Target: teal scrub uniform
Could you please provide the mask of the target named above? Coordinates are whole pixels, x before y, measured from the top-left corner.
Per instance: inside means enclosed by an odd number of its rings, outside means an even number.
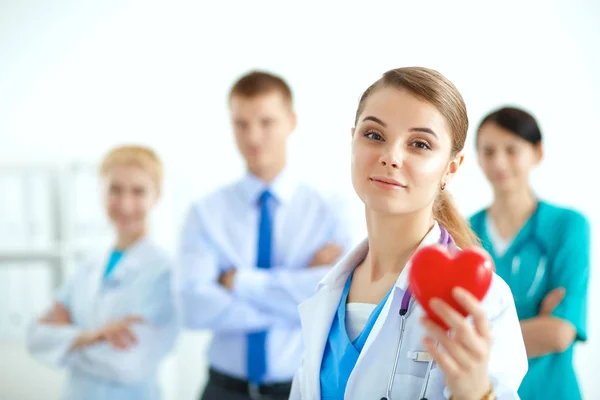
[[[486,228],[486,209],[475,214],[470,218],[471,227],[480,239],[483,246],[494,259],[497,274],[504,279],[511,288],[520,320],[536,317],[543,298],[552,290],[559,287],[565,287],[566,295],[562,302],[554,311],[552,315],[570,322],[576,328],[576,341],[583,341],[587,340],[586,327],[587,295],[590,260],[590,229],[586,218],[575,211],[559,207],[540,201],[535,211],[503,254],[499,256],[495,252]],[[524,400],[536,399],[571,400],[582,399],[573,364],[574,343],[564,352],[550,354],[529,360],[529,369],[519,389],[519,396]]]

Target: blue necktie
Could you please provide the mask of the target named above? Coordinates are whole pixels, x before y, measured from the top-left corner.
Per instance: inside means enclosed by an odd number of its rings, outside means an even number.
[[[272,216],[269,207],[269,202],[272,197],[271,193],[266,189],[260,197],[259,201],[260,207],[259,228],[257,256],[257,268],[271,268],[272,241]],[[267,331],[248,333],[248,347],[247,362],[248,380],[255,384],[260,384],[266,371],[266,343]]]

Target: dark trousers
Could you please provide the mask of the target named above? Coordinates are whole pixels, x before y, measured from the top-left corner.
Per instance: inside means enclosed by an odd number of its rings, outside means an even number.
[[[251,391],[247,382],[218,372],[211,369],[209,372],[209,378],[203,394],[200,400],[288,400],[291,388],[291,382],[272,385],[266,385]]]

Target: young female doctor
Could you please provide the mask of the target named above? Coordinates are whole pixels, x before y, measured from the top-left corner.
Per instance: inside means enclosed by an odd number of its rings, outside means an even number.
[[[360,100],[352,135],[352,180],[355,190],[365,205],[368,238],[341,261],[321,282],[317,294],[299,306],[305,350],[303,364],[295,377],[290,399],[365,400],[437,399],[474,400],[496,398],[517,399],[517,389],[527,369],[527,360],[518,320],[509,287],[495,275],[486,298],[481,303],[464,290],[455,289],[454,296],[469,312],[473,319],[464,318],[440,299],[433,299],[430,306],[451,328],[450,336],[424,315],[422,308],[408,296],[407,280],[410,257],[419,246],[434,244],[450,245],[452,241],[464,248],[478,242],[453,205],[445,188],[460,168],[468,124],[465,104],[455,86],[436,71],[417,67],[391,70],[366,90]]]
[[[477,152],[480,165],[493,188],[494,198],[492,205],[471,217],[471,225],[481,239],[484,246],[494,259],[498,274],[508,283],[513,293],[529,360],[529,369],[519,390],[520,397],[525,400],[544,398],[577,400],[581,398],[573,363],[573,349],[575,341],[586,341],[587,292],[590,258],[590,235],[588,222],[580,213],[539,200],[530,188],[529,177],[531,170],[542,158],[541,133],[535,118],[521,109],[506,107],[493,112],[483,119],[477,134]]]
[[[161,163],[153,151],[142,147],[128,146],[115,149],[106,156],[100,168],[106,211],[115,229],[116,239],[113,245],[102,254],[82,264],[60,290],[55,303],[49,311],[31,326],[27,337],[29,350],[34,357],[47,364],[66,367],[70,373],[63,399],[137,399],[160,399],[156,373],[160,362],[173,345],[178,331],[174,303],[171,293],[171,263],[165,253],[147,237],[148,215],[158,198],[162,176]]]

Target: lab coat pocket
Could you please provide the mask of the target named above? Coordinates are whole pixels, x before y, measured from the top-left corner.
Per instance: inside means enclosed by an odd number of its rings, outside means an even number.
[[[419,396],[421,393],[422,386],[424,382],[424,378],[418,376],[407,374],[396,374],[394,378],[394,382],[392,390],[393,395],[392,400],[408,400],[419,399]]]
[[[407,374],[416,376],[420,377],[424,377],[426,373],[428,366],[429,362],[432,358],[430,354],[424,350],[408,350],[405,354],[406,358],[404,362],[398,366],[397,374]],[[433,362],[432,370],[438,366]]]

